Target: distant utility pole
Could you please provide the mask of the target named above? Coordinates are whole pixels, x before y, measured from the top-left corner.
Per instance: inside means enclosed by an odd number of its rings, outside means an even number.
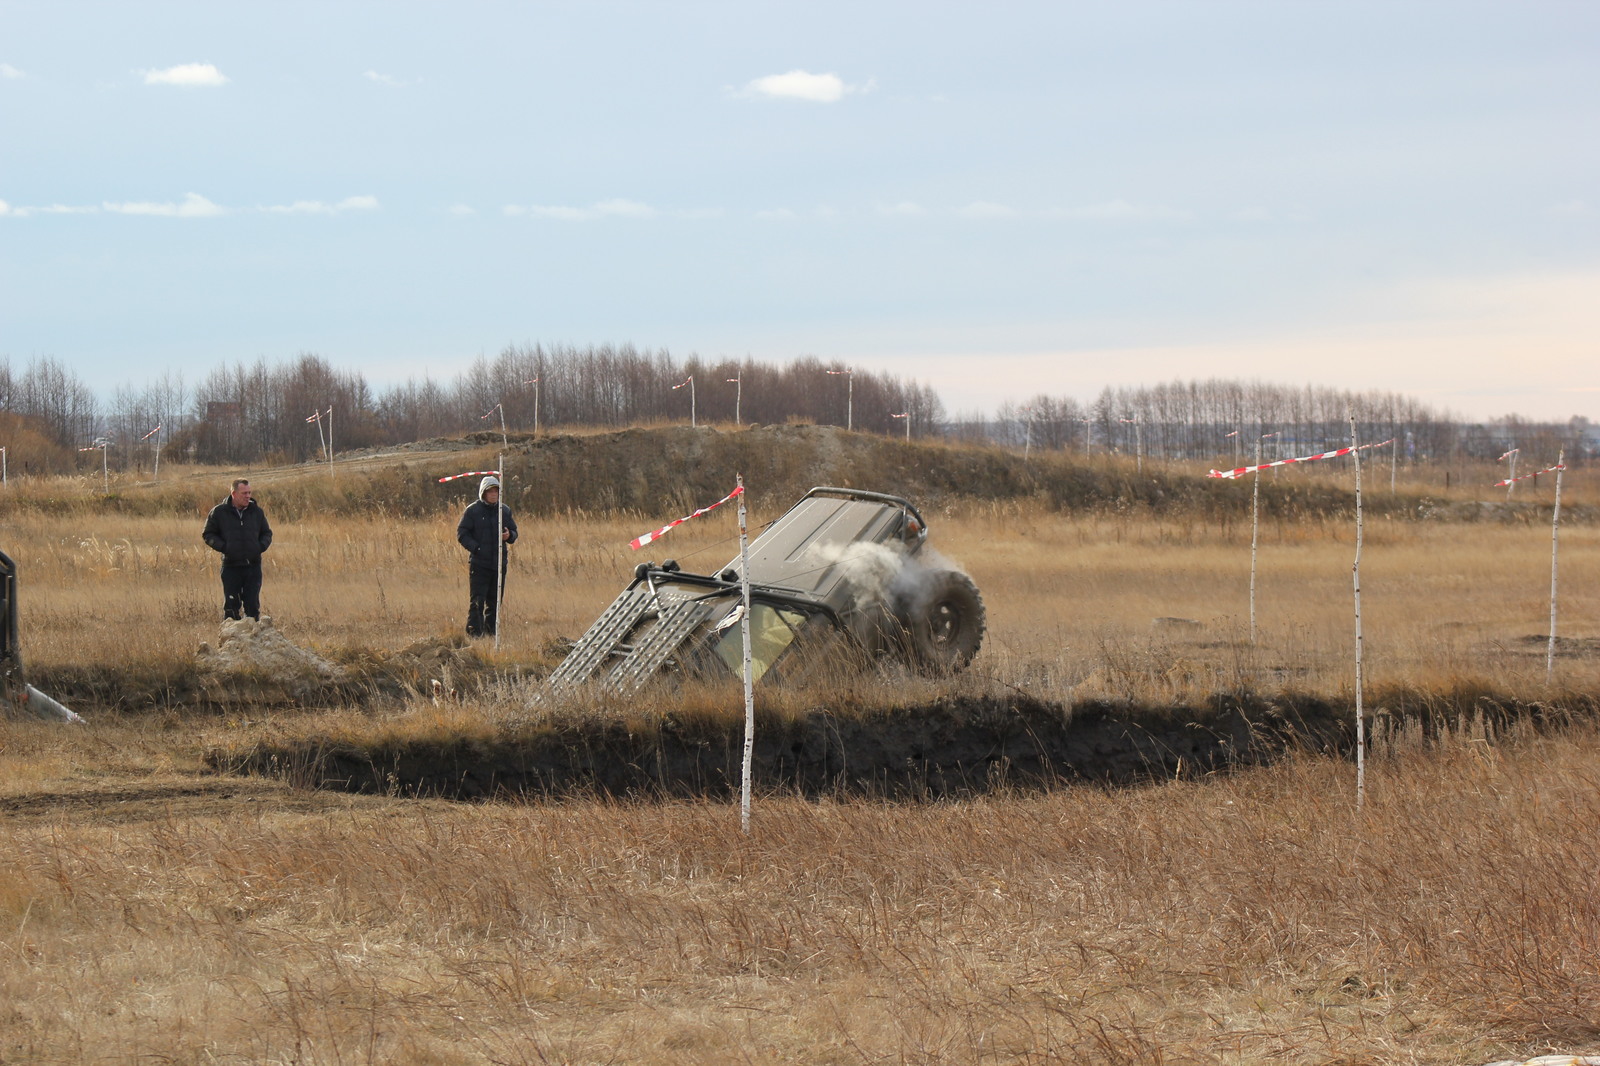
[[[742,373],[741,376],[730,379],[725,379],[727,382],[736,384],[736,426],[742,426],[741,412],[742,390]]]
[[[674,391],[686,386],[690,389],[691,403],[691,428],[697,428],[696,404],[694,378],[692,374],[684,382],[672,387]]]
[[[1136,467],[1138,472],[1142,473],[1142,462],[1143,458],[1141,424],[1139,418],[1135,415],[1134,417],[1122,418],[1119,421],[1123,423],[1131,423],[1135,426],[1136,442]]]
[[[847,430],[853,431],[853,368],[847,368],[842,370],[827,370],[826,373],[830,375],[842,375],[847,377]]]
[[[911,427],[911,417],[909,412],[890,415],[892,418],[905,420],[905,441],[909,444]]]
[[[536,439],[539,432],[539,415],[540,377],[535,378],[523,381],[524,385],[530,384],[534,385],[534,400],[533,409],[534,413],[533,424],[533,432]]]

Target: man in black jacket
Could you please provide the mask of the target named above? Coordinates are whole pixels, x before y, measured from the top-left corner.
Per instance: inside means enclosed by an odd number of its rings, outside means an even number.
[[[221,578],[224,594],[224,618],[238,620],[242,613],[255,620],[260,616],[259,596],[262,583],[261,555],[270,547],[272,532],[265,513],[255,501],[247,478],[233,480],[231,494],[209,512],[202,535],[205,543],[222,555]]]
[[[458,525],[457,540],[469,553],[469,609],[466,631],[469,636],[493,636],[497,633],[499,603],[503,595],[504,577],[508,555],[507,546],[517,540],[517,528],[509,507],[500,503],[500,481],[493,475],[484,477],[480,483],[479,500],[467,507]],[[495,587],[498,572],[500,588]]]

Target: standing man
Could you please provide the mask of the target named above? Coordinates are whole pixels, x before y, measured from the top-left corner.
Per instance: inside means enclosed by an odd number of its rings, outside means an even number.
[[[508,545],[517,541],[517,528],[509,507],[500,503],[500,482],[496,476],[485,476],[480,483],[479,500],[467,507],[458,525],[457,540],[469,552],[469,609],[466,631],[469,636],[495,636],[498,624],[498,606],[503,595],[504,577],[508,555]]]
[[[238,621],[242,614],[257,620],[260,612],[259,597],[262,581],[261,555],[271,546],[272,534],[266,515],[253,498],[253,492],[247,479],[240,478],[233,481],[230,495],[209,512],[202,535],[204,542],[222,555],[221,578],[224,594],[224,617]]]

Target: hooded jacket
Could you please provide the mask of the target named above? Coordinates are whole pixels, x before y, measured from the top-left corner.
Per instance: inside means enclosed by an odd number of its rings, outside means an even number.
[[[269,548],[272,538],[272,531],[264,512],[253,498],[242,511],[234,507],[230,495],[208,513],[202,536],[206,544],[223,555],[223,566],[249,566],[259,564],[262,554]]]
[[[498,567],[494,547],[498,537],[496,507],[481,499],[487,488],[480,488],[480,499],[467,507],[458,525],[457,540],[468,551],[471,568],[492,571]],[[518,532],[510,507],[502,503],[498,507],[504,528],[510,535],[507,544],[517,541]],[[499,566],[503,574],[508,554],[503,544]]]

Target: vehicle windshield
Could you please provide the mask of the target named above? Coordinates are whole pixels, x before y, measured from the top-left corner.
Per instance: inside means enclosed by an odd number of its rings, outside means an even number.
[[[759,681],[796,638],[798,629],[808,617],[802,612],[758,603],[752,605],[750,621],[752,665],[752,681]],[[743,676],[741,626],[733,624],[721,633],[714,647],[716,654],[736,677]]]

